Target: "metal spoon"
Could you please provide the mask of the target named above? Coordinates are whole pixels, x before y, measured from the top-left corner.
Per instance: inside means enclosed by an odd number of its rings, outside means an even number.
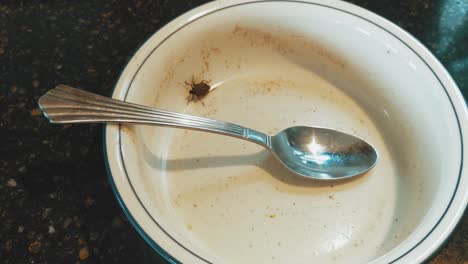
[[[162,110],[136,104],[125,102],[94,94],[64,85],[60,85],[49,91],[39,99],[39,106],[51,123],[63,124],[68,123],[94,123],[98,122],[111,123],[133,123],[184,128],[215,133],[247,140],[267,148],[282,164],[296,174],[310,178],[322,180],[333,180],[347,178],[361,174],[372,168],[376,163],[378,156],[376,151],[372,146],[361,139],[354,136],[330,129],[314,127],[298,126],[288,128],[271,137],[263,133],[231,123]]]

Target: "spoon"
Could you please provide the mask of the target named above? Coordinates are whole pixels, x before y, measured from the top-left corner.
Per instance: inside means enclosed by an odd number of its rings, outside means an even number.
[[[214,133],[238,138],[253,142],[266,148],[287,168],[298,175],[319,180],[334,180],[347,178],[359,175],[371,169],[376,163],[378,156],[376,150],[368,143],[357,137],[331,129],[315,127],[297,126],[288,128],[272,136],[238,125],[222,121],[162,110],[141,105],[126,102],[98,95],[64,85],[58,85],[57,87],[49,91],[39,99],[39,107],[51,123],[63,124],[70,123],[131,123],[172,127],[189,129]]]

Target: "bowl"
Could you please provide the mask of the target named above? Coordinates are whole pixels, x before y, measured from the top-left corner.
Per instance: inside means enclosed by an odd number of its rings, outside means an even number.
[[[291,174],[273,160],[270,154],[256,145],[223,136],[171,128],[128,125],[107,125],[105,131],[105,150],[110,180],[116,195],[132,224],[149,244],[171,262],[192,263],[420,263],[430,258],[447,239],[463,215],[468,199],[468,181],[464,140],[467,136],[467,108],[458,88],[445,69],[427,49],[410,35],[387,20],[353,5],[337,1],[216,1],[197,8],[177,18],[158,31],[137,51],[124,70],[113,92],[114,98],[169,110],[228,121],[273,134],[289,126],[303,125],[333,128],[361,137],[377,148],[379,160],[375,168],[360,177],[341,182],[323,182],[304,179]],[[190,101],[190,82],[206,81],[211,89],[206,97]]]

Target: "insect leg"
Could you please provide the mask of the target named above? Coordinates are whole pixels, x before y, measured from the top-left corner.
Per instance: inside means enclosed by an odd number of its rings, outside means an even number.
[[[199,95],[196,95],[198,99],[202,104],[204,106],[205,105],[203,101],[202,100]]]
[[[190,96],[187,100],[187,105],[192,101],[194,100],[194,94],[191,94],[191,98]]]

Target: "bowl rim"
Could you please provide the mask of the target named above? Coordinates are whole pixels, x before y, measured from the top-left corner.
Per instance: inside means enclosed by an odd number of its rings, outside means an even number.
[[[437,253],[448,240],[466,210],[468,199],[468,188],[461,192],[459,187],[462,177],[465,181],[468,176],[463,167],[465,155],[464,156],[463,135],[467,134],[468,120],[468,111],[466,102],[457,85],[444,67],[432,53],[420,42],[410,34],[390,21],[372,12],[353,4],[337,0],[232,0],[224,0],[210,2],[195,8],[177,17],[154,33],[137,49],[122,71],[112,91],[112,97],[119,97],[115,90],[122,82],[130,65],[141,62],[132,73],[131,82],[125,82],[125,87],[120,93],[121,99],[126,100],[132,83],[139,71],[143,66],[147,58],[163,43],[173,35],[191,23],[216,12],[238,6],[259,3],[277,2],[310,4],[340,11],[364,20],[378,27],[400,41],[427,65],[443,88],[452,107],[459,131],[461,146],[461,156],[459,173],[455,189],[446,208],[435,225],[419,242],[388,263],[396,263],[402,260],[407,260],[406,256],[420,246],[437,229],[445,227],[442,234],[436,237],[432,247],[419,254],[418,259],[422,261],[426,261]],[[150,246],[162,256],[171,263],[181,263],[177,258],[171,255],[154,241],[145,231],[132,214],[131,210],[127,207],[124,200],[117,187],[109,160],[110,149],[108,145],[110,130],[116,126],[105,125],[103,132],[103,145],[105,165],[111,188],[130,223]],[[188,249],[175,239],[166,231],[161,226],[149,213],[136,193],[134,188],[129,181],[133,193],[140,204],[145,209],[146,213],[163,232],[178,245],[205,263],[212,263]],[[118,125],[118,146],[122,163],[121,172],[129,179],[123,158],[120,125]],[[151,46],[151,50],[145,57],[136,59],[136,55],[146,46]],[[449,211],[452,216],[446,226],[440,225],[443,220],[447,220]],[[456,207],[453,203],[457,196],[463,200]],[[155,36],[163,36],[159,42],[151,43]]]

